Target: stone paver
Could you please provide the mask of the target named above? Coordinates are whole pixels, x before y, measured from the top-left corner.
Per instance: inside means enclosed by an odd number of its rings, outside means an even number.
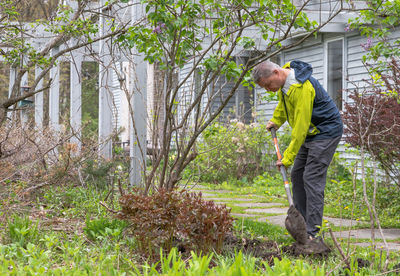
[[[254,199],[250,198],[224,198],[208,197],[204,197],[206,200],[221,201],[227,202],[232,201],[247,202],[254,201]]]
[[[205,197],[214,197],[217,195],[215,194],[214,194],[202,192],[202,196]]]
[[[349,227],[347,226],[353,225],[353,227],[356,223],[360,223],[355,221],[351,222],[351,220],[346,219],[342,219],[327,217],[325,217],[323,218],[329,221],[331,225],[338,226],[344,226]],[[286,218],[287,215],[286,214],[284,215],[274,216],[264,217],[257,220],[264,223],[266,220],[267,219],[270,223],[285,227],[284,226],[284,222]],[[253,209],[246,209],[249,210],[255,210]],[[269,212],[266,212],[264,213],[268,213]],[[270,209],[275,209],[273,208],[272,208]],[[274,213],[272,212],[271,212],[270,213]]]
[[[205,193],[211,193],[215,195],[216,194],[225,194],[232,193],[232,191],[226,190],[212,190],[204,189],[206,190],[198,189],[200,190],[193,189],[189,191],[193,192],[197,192],[196,193],[200,192]]]
[[[357,229],[353,230],[349,230],[337,232],[334,233],[335,237],[342,238],[348,238],[350,232],[350,238],[363,239],[370,239],[371,237],[371,230],[369,229]],[[386,239],[388,240],[399,239],[400,237],[400,229],[383,229],[383,233]],[[375,229],[375,238],[380,239],[383,237],[380,234],[379,230]]]
[[[337,218],[325,217],[323,218],[327,220],[333,225],[338,226],[350,227],[362,223],[359,221],[353,220],[341,218]]]
[[[389,250],[394,251],[400,251],[400,243],[399,243],[389,242],[391,243],[387,243],[388,247]],[[353,245],[365,247],[370,247],[371,245],[371,243],[367,242],[362,242],[358,243],[352,243]],[[385,250],[386,248],[385,244],[382,242],[378,242],[380,243],[376,243],[376,247],[377,249],[381,249]]]
[[[256,208],[254,209],[247,209],[243,210],[246,212],[255,213],[275,214],[280,214],[287,213],[288,208],[262,208],[258,209]]]
[[[282,226],[280,227],[285,227],[285,220],[287,216],[286,214],[284,215],[274,216],[258,218],[257,221],[260,222],[267,222],[272,224]]]
[[[254,217],[258,215],[254,214],[240,213],[239,213],[231,213],[232,216],[241,217]]]
[[[260,207],[264,208],[273,207],[281,206],[281,204],[277,203],[263,203],[255,202],[252,202],[248,203],[235,203],[234,205],[238,207]]]

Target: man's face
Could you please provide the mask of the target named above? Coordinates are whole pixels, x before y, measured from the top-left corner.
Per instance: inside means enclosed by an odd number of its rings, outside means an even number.
[[[267,78],[260,78],[259,82],[258,83],[259,86],[262,87],[268,91],[271,91],[276,92],[284,85],[285,81],[282,77],[281,75],[282,75],[278,70],[274,70],[272,74],[272,75]]]

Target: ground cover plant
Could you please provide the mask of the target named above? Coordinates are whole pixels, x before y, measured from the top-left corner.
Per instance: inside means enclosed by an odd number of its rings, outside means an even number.
[[[175,275],[179,273],[191,275],[236,275],[237,271],[245,272],[249,275],[279,275],[296,271],[302,275],[325,275],[330,271],[337,273],[345,266],[338,254],[333,254],[327,258],[295,257],[285,252],[284,248],[292,243],[293,239],[284,233],[284,228],[248,219],[236,220],[233,225],[232,234],[228,236],[220,252],[206,254],[201,251],[183,253],[180,247],[158,252],[158,262],[141,256],[137,239],[127,231],[130,224],[116,218],[100,204],[107,195],[108,191],[98,192],[95,187],[90,188],[70,187],[71,204],[58,208],[60,196],[64,190],[44,190],[42,196],[47,199],[43,202],[34,200],[29,202],[30,208],[22,211],[19,207],[26,202],[13,197],[14,205],[8,206],[7,210],[1,209],[1,222],[0,271],[2,275],[29,275],[37,273],[41,275],[73,275],[80,274],[97,275],[101,274],[114,275]],[[370,275],[378,272],[386,257],[385,252],[381,255],[377,252],[373,256],[376,260],[373,266],[359,267],[358,259],[368,260],[372,264],[371,250],[351,247],[349,274],[353,275],[357,272],[361,275]],[[389,270],[400,261],[398,253],[392,252],[389,257],[390,262]],[[11,212],[16,214],[8,220],[3,219]],[[115,208],[119,204],[115,199]],[[328,238],[327,243],[333,247]]]

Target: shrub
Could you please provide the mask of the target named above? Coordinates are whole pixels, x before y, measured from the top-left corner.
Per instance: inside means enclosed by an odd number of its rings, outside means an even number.
[[[374,80],[370,88],[357,89],[351,92],[349,96],[351,102],[345,103],[346,113],[342,115],[346,126],[345,131],[345,140],[354,147],[366,149],[373,158],[378,161],[383,169],[392,180],[400,186],[400,152],[399,148],[400,140],[400,99],[397,91],[400,89],[400,65],[398,60],[394,58],[387,64],[387,72],[371,76]]]
[[[232,229],[233,218],[229,215],[230,211],[226,206],[220,206],[211,201],[203,200],[201,194],[189,193],[185,191],[168,191],[163,188],[149,195],[141,195],[137,190],[133,193],[127,194],[120,197],[120,204],[122,208],[119,217],[128,221],[134,236],[142,253],[149,253],[151,256],[161,248],[167,251],[171,250],[175,241],[180,241],[183,246],[187,249],[200,250],[204,252],[211,250],[220,250],[226,233]]]
[[[234,121],[230,124],[224,126],[220,123],[215,123],[211,125],[204,131],[201,139],[197,142],[196,149],[199,154],[195,160],[191,162],[185,172],[186,177],[197,175],[200,181],[218,183],[229,180],[239,180],[250,181],[256,176],[267,170],[276,173],[275,164],[276,157],[270,133],[265,129],[265,125],[255,123],[248,125]],[[283,151],[286,147],[287,139],[279,139]],[[280,131],[280,138],[284,138],[281,133]]]
[[[193,249],[199,249],[203,252],[207,252],[212,249],[218,252],[221,250],[223,241],[226,233],[232,229],[233,219],[230,215],[230,210],[224,205],[218,205],[213,201],[203,200],[201,193],[183,193],[183,198],[180,205],[180,213],[178,217],[178,226],[179,232]]]

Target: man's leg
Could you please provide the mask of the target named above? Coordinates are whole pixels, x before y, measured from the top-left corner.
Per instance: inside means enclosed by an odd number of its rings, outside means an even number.
[[[296,209],[302,214],[305,219],[306,217],[306,192],[304,186],[303,175],[307,160],[308,153],[308,149],[302,145],[294,161],[294,164],[291,171],[292,191],[294,204]]]
[[[306,164],[303,175],[304,186],[307,198],[306,207],[306,216],[305,218],[307,226],[307,233],[314,237],[318,232],[322,222],[324,202],[324,192],[326,181],[327,170],[341,137],[337,137],[332,139],[316,140],[310,142],[306,142],[304,145],[308,150],[308,155]]]

